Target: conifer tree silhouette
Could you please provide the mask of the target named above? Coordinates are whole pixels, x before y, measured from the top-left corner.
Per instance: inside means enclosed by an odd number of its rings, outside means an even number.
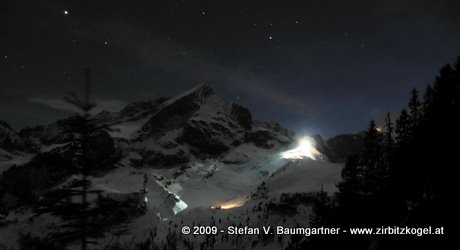
[[[93,144],[99,134],[104,133],[111,130],[106,124],[99,124],[91,117],[91,112],[95,105],[90,98],[91,83],[90,78],[90,70],[88,67],[85,71],[86,78],[84,99],[82,101],[75,93],[65,98],[67,102],[75,106],[79,111],[75,117],[73,127],[64,133],[72,134],[70,142],[71,146],[70,149],[73,153],[72,166],[73,171],[78,177],[65,184],[61,187],[48,192],[43,198],[36,209],[39,214],[49,213],[61,218],[63,222],[61,229],[51,234],[50,238],[55,240],[64,246],[77,240],[81,241],[81,250],[87,250],[89,244],[96,244],[96,241],[92,240],[103,236],[104,230],[111,226],[107,219],[102,219],[103,215],[108,208],[115,205],[113,200],[101,196],[101,190],[91,189],[91,184],[88,178],[90,174],[104,166],[109,166],[114,167],[118,165],[119,155],[115,154],[106,156],[102,158],[97,156],[96,150]],[[121,217],[119,222],[123,222],[123,217]]]

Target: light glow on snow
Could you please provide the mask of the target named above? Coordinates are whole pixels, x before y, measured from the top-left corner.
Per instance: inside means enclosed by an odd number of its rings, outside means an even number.
[[[281,157],[285,159],[304,159],[309,158],[315,160],[316,158],[320,153],[315,149],[314,145],[314,141],[311,137],[305,136],[299,140],[296,148],[286,151],[281,153]]]
[[[178,199],[178,200],[173,208],[173,211],[175,215],[184,210],[189,206],[185,203],[185,202],[181,200],[179,196],[175,195],[176,199]]]
[[[174,206],[172,209],[174,213],[174,215],[176,215],[187,208],[189,206],[182,200],[181,200],[180,196],[175,193],[180,192],[178,191],[182,190],[182,187],[178,184],[177,183],[173,185],[165,186],[164,183],[158,180],[155,180],[159,186],[164,187],[162,188],[170,194],[174,196],[176,201]],[[173,190],[170,190],[171,186]]]
[[[244,198],[239,198],[237,199],[231,200],[223,203],[217,206],[212,206],[209,208],[214,209],[230,209],[240,207],[244,205],[246,201],[246,199]]]

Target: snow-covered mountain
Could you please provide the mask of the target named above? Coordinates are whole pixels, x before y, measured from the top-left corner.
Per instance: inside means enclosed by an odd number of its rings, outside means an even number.
[[[174,97],[130,104],[118,112],[102,112],[94,116],[96,123],[110,126],[114,130],[91,136],[91,157],[113,159],[91,173],[91,189],[101,191],[103,196],[118,202],[135,199],[146,207],[145,214],[132,214],[128,223],[129,231],[121,237],[109,230],[102,239],[97,239],[102,250],[118,244],[122,250],[129,246],[170,247],[172,237],[181,238],[176,247],[185,248],[188,243],[197,247],[210,239],[180,235],[179,224],[186,225],[236,225],[250,221],[255,225],[279,223],[283,220],[286,225],[296,223],[308,224],[309,201],[314,193],[321,189],[334,193],[336,183],[340,180],[341,164],[330,163],[328,156],[333,149],[321,140],[316,139],[317,151],[313,138],[308,139],[308,145],[302,144],[292,132],[273,122],[254,121],[248,109],[227,101],[216,95],[211,88],[205,85],[200,85]],[[70,142],[75,135],[68,132],[75,121],[75,117],[69,117],[49,125],[23,129],[16,133],[7,123],[0,123],[0,200],[3,207],[0,211],[0,224],[7,225],[0,228],[0,246],[17,248],[20,236],[30,234],[45,239],[46,232],[59,227],[59,220],[34,213],[34,204],[50,191],[69,184],[78,177],[71,163],[74,151]],[[257,242],[273,249],[289,244],[289,239],[279,242],[272,239],[245,238],[241,246],[248,249]],[[220,249],[230,248],[236,239],[221,238]],[[288,207],[289,214],[280,214],[281,207]],[[300,154],[292,158],[286,156],[285,152]],[[312,151],[304,155],[305,150]]]
[[[345,163],[349,155],[359,153],[364,145],[364,132],[353,134],[340,134],[326,140],[325,140],[319,135],[312,136],[316,143],[316,148],[322,153],[332,162],[341,163]]]

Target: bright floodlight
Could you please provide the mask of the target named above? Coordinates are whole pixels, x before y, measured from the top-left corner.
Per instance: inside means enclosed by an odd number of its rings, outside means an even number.
[[[319,154],[319,153],[314,147],[312,139],[309,137],[302,137],[298,142],[298,144],[296,148],[281,153],[281,157],[285,159],[301,159],[310,158],[314,160],[317,158],[314,156]]]

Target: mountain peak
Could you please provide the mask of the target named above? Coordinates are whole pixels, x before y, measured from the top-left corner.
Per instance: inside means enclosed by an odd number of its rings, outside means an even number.
[[[2,128],[6,129],[10,131],[13,131],[12,127],[6,122],[2,120],[0,120],[0,127],[4,127]]]
[[[208,85],[204,84],[200,84],[180,94],[175,96],[164,102],[164,105],[168,105],[182,99],[196,100],[201,101],[210,96],[214,95],[214,91]]]
[[[196,93],[204,96],[208,96],[214,94],[214,92],[212,88],[206,84],[205,83],[201,83],[197,85],[185,92],[183,93]]]
[[[178,95],[168,99],[157,106],[157,110],[153,116],[145,123],[142,129],[145,132],[149,134],[155,134],[160,131],[169,130],[173,128],[181,127],[195,112],[199,110],[202,104],[206,102],[207,99],[214,95],[214,91],[210,87],[205,84],[200,84]]]

